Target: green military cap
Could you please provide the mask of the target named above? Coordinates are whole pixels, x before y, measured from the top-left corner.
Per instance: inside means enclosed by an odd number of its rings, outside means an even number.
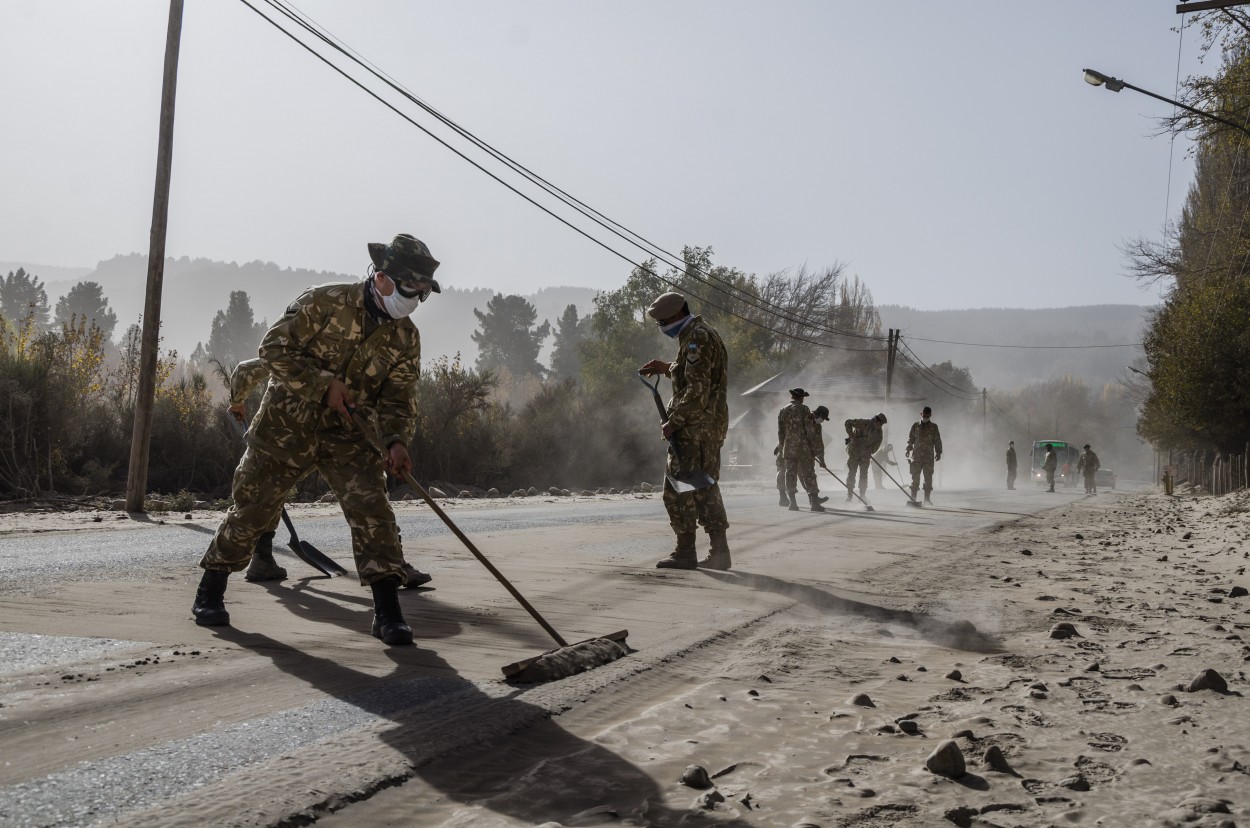
[[[434,259],[428,247],[421,241],[408,234],[397,234],[390,244],[378,243],[368,243],[369,254],[376,268],[384,272],[394,268],[406,269],[431,278],[441,262]]]
[[[657,297],[647,311],[648,315],[659,322],[677,315],[686,305],[686,298],[679,293],[670,291]]]

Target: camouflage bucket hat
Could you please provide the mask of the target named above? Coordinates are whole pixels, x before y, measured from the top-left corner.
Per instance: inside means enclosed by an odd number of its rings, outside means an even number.
[[[390,244],[378,243],[368,243],[368,251],[376,269],[386,272],[393,268],[406,269],[431,279],[440,262],[433,258],[428,247],[421,241],[408,234],[397,234]]]

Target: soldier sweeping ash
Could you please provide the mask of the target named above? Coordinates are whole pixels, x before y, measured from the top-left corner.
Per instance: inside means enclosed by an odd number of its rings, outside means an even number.
[[[268,381],[269,374],[260,357],[239,362],[230,376],[230,403],[227,410],[239,423],[244,423],[246,418],[246,401],[255,388]],[[287,571],[276,562],[273,552],[273,542],[280,516],[277,512],[266,530],[260,537],[254,550],[251,562],[243,577],[249,582],[278,581],[286,579]],[[419,570],[405,561],[403,565],[407,577],[405,588],[415,588],[432,581],[432,576]]]
[[[847,435],[846,444],[848,456],[847,501],[852,501],[857,472],[859,495],[863,499],[867,488],[868,468],[871,464],[871,458],[881,447],[883,440],[883,426],[888,422],[885,413],[879,413],[869,419],[847,419],[844,424]]]
[[[677,542],[673,554],[655,564],[659,568],[694,569],[698,567],[728,571],[732,563],[726,535],[728,522],[718,484],[679,494],[669,477],[698,468],[719,481],[720,454],[728,429],[727,384],[727,353],[719,334],[699,316],[692,315],[683,295],[670,291],[658,297],[647,311],[666,335],[677,340],[678,352],[674,361],[652,360],[641,367],[643,376],[668,376],[672,382],[673,392],[661,430],[665,439],[673,438],[677,451],[669,454],[663,498]],[[697,560],[696,531],[700,523],[710,537],[710,553],[703,561]]]
[[[372,589],[375,613],[371,633],[389,645],[412,645],[412,631],[403,618],[397,591],[406,579],[397,524],[386,494],[384,472],[400,473],[412,467],[406,447],[415,433],[415,388],[419,371],[419,332],[408,316],[439,286],[432,276],[438,264],[424,243],[402,233],[390,243],[369,243],[372,271],[362,282],[325,285],[309,289],[287,308],[285,315],[265,334],[258,354],[271,379],[252,426],[249,444],[234,475],[233,502],[199,564],[204,570],[192,610],[200,626],[225,626],[231,622],[223,600],[230,573],[246,569],[258,540],[273,525],[287,491],[313,467],[318,470],[339,500],[352,532],[354,560],[362,583]],[[350,411],[357,406],[383,436],[386,457],[373,450],[351,423]]]

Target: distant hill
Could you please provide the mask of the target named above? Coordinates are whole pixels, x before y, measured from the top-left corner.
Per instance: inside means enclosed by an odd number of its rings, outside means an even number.
[[[247,291],[257,320],[275,321],[298,294],[309,285],[357,280],[363,276],[287,268],[266,262],[236,263],[184,258],[166,260],[162,297],[162,324],[164,345],[187,357],[199,342],[207,341],[215,314],[225,307],[231,291]],[[5,273],[23,267],[45,282],[51,306],[79,281],[98,281],[118,318],[115,338],[120,338],[128,326],[140,320],[144,302],[147,271],[147,255],[130,253],[101,262],[94,268],[60,268],[18,263],[0,263]],[[476,347],[470,338],[478,323],[472,310],[483,309],[496,291],[483,288],[446,287],[413,315],[422,333],[423,357],[428,359],[460,352],[469,365],[476,359]],[[575,304],[583,315],[593,310],[594,289],[574,287],[552,287],[524,297],[536,307],[539,321],[550,320],[554,326],[568,304]]]
[[[952,361],[955,365],[968,368],[978,386],[1008,390],[1031,382],[1070,374],[1094,388],[1122,379],[1128,366],[1141,356],[1141,348],[1107,348],[1072,350],[1037,350],[1003,347],[977,347],[920,341],[920,338],[1002,345],[1102,345],[1141,342],[1150,307],[1132,305],[1097,305],[1038,309],[998,308],[927,311],[898,306],[879,306],[883,328],[901,328],[904,341],[928,364]]]
[[[999,308],[929,311],[889,305],[878,307],[884,328],[901,328],[906,342],[928,364],[950,361],[971,370],[976,385],[1007,390],[1042,379],[1072,374],[1094,387],[1118,380],[1141,353],[1139,347],[1080,350],[1029,350],[1000,347],[987,348],[919,341],[923,338],[1010,345],[1120,344],[1140,342],[1149,307],[1130,305],[1108,305],[1037,309]],[[231,290],[248,291],[257,320],[274,321],[294,297],[309,285],[358,279],[361,275],[283,268],[268,262],[233,263],[185,258],[166,260],[162,315],[165,345],[185,356],[208,337],[213,316],[225,307]],[[94,269],[55,267],[16,262],[0,262],[4,274],[21,266],[45,282],[51,306],[77,281],[99,281],[118,318],[117,337],[141,317],[147,268],[146,254],[129,254],[102,261]],[[485,308],[495,290],[448,286],[413,315],[422,332],[424,358],[460,353],[468,365],[477,358],[471,335],[478,325],[472,310]],[[573,303],[583,317],[593,311],[594,288],[550,287],[524,297],[536,306],[539,321],[549,320],[554,326],[566,306]],[[551,340],[541,359],[547,360]]]

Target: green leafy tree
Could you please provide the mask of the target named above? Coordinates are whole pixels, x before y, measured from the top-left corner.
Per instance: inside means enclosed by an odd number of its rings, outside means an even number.
[[[256,323],[248,294],[244,291],[232,291],[226,308],[217,313],[211,325],[211,330],[206,350],[211,357],[224,365],[232,367],[242,360],[254,358],[268,326],[264,321]]]
[[[0,275],[0,314],[15,328],[30,316],[37,332],[48,330],[50,310],[44,285],[39,279],[21,268],[6,275]]]
[[[592,317],[580,318],[575,305],[569,304],[558,321],[554,336],[554,345],[551,360],[551,374],[560,380],[576,378],[580,375],[582,361],[579,348],[592,334]]]
[[[1164,302],[1148,325],[1143,341],[1150,387],[1141,406],[1138,432],[1158,448],[1205,449],[1240,453],[1250,438],[1250,212],[1250,138],[1243,132],[1184,111],[1163,121],[1168,130],[1196,134],[1195,175],[1178,222],[1168,228],[1162,241],[1138,240],[1127,247],[1131,275],[1144,282],[1164,287]],[[1182,96],[1184,102],[1237,123],[1246,123],[1245,113],[1250,109],[1250,13],[1231,9],[1197,15],[1203,50],[1221,54],[1217,72],[1187,78]]]
[[[86,320],[98,328],[106,340],[110,340],[118,321],[115,312],[111,309],[100,284],[90,281],[84,281],[73,285],[68,292],[56,302],[54,321],[59,325],[69,325],[73,319]]]
[[[537,310],[521,296],[496,294],[488,303],[485,312],[474,309],[480,327],[472,333],[472,340],[480,348],[476,364],[478,371],[506,371],[514,377],[541,376],[546,372],[537,359],[544,341],[551,334],[551,325],[545,321],[536,327]]]

